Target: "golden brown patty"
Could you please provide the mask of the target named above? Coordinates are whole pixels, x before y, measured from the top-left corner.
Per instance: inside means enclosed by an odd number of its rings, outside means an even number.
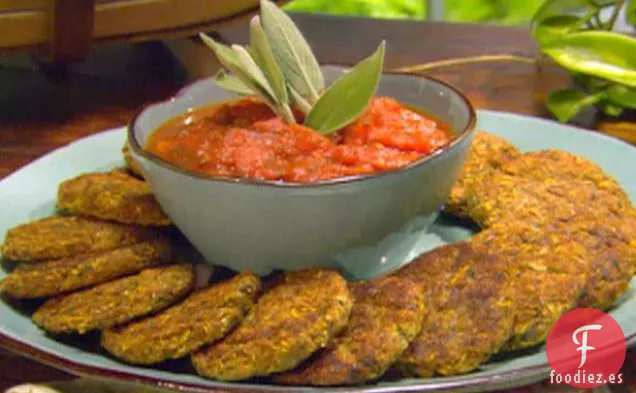
[[[133,364],[151,364],[182,357],[204,345],[222,338],[242,320],[253,305],[260,291],[260,279],[252,273],[243,273],[226,281],[208,287],[193,293],[181,302],[153,316],[108,329],[101,334],[101,346],[117,357]]]
[[[397,362],[396,369],[400,374],[429,377],[435,374],[450,375],[465,373],[473,370],[501,348],[511,336],[513,323],[512,307],[509,289],[511,262],[490,253],[477,251],[468,243],[459,243],[438,248],[417,258],[396,273],[399,277],[411,279],[427,293],[430,303],[421,331]]]
[[[594,185],[596,188],[607,191],[611,194],[624,199],[629,201],[629,199],[616,180],[604,172],[599,166],[588,160],[580,156],[568,152],[556,150],[538,150],[540,151],[529,152],[519,155],[513,160],[508,161],[500,167],[500,170],[513,176],[542,181],[548,181],[552,179],[556,179],[585,182]]]
[[[6,293],[15,298],[33,298],[56,295],[104,282],[120,277],[136,273],[144,269],[166,263],[170,260],[172,249],[169,239],[159,239],[112,250],[86,254],[76,257],[34,264],[22,264],[0,282],[0,291]]]
[[[135,318],[163,309],[180,300],[190,292],[194,284],[194,274],[192,264],[180,264],[170,266],[147,269],[136,275],[109,282],[87,289],[51,299],[45,302],[33,315],[33,321],[39,326],[52,333],[69,333],[74,332],[83,333],[96,329],[103,329],[127,322]]]
[[[589,272],[589,256],[585,248],[562,233],[545,231],[544,229],[518,221],[504,221],[476,235],[471,241],[471,245],[477,250],[494,254],[512,263],[509,280],[512,311],[514,322],[513,338],[506,345],[506,350],[517,350],[535,345],[544,341],[551,327],[562,314],[574,308],[585,287]]]
[[[89,252],[108,250],[141,242],[155,238],[159,235],[155,230],[143,227],[138,227],[78,217],[49,217],[14,227],[7,232],[2,249],[3,257],[10,260],[31,261],[72,257]]]
[[[134,158],[130,152],[130,148],[127,142],[122,149],[122,153],[126,167],[131,173],[140,178],[143,178],[143,173],[140,165],[138,161]]]
[[[566,223],[555,223],[553,228],[548,229],[561,232],[570,239],[583,246],[588,251],[588,260],[590,271],[583,293],[578,303],[577,307],[589,307],[605,310],[615,304],[622,294],[628,290],[633,276],[636,272],[636,211],[632,209],[625,211],[618,216],[604,212],[587,212]]]
[[[585,248],[588,252],[587,261],[590,266],[590,273],[579,306],[606,309],[612,305],[629,286],[636,264],[635,248],[636,230],[636,211],[627,197],[614,180],[588,161],[564,152],[545,151],[524,154],[502,166],[500,171],[485,176],[482,181],[473,182],[473,187],[479,187],[469,192],[469,211],[474,220],[486,227],[499,223],[521,221],[535,225],[545,231],[567,237]]]
[[[476,132],[469,151],[461,174],[452,189],[446,206],[446,210],[455,215],[461,217],[467,217],[469,216],[466,204],[466,188],[473,180],[477,176],[485,172],[498,168],[505,162],[519,154],[517,148],[502,138],[482,131]]]
[[[347,327],[321,351],[297,368],[275,377],[276,381],[284,384],[307,385],[352,385],[374,380],[382,376],[386,371],[398,358],[420,331],[425,311],[423,294],[417,285],[408,280],[392,277],[388,277],[374,281],[353,283],[350,287],[354,297],[354,304]]]
[[[569,165],[576,161],[569,155],[563,156],[568,158],[560,165],[555,161],[534,153],[524,153],[519,159],[512,160],[501,166],[500,170],[487,173],[475,179],[467,188],[467,209],[471,218],[484,228],[502,221],[520,220],[541,225],[546,225],[561,221],[568,221],[584,213],[602,210],[612,214],[618,214],[632,208],[631,203],[613,179],[603,174],[599,169],[587,161],[580,161],[590,165],[581,165],[570,168]],[[588,178],[573,176],[571,172],[587,170]],[[538,168],[530,168],[529,161],[533,162]],[[557,153],[549,151],[545,155],[553,156]],[[518,164],[518,160],[526,165]]]
[[[240,380],[285,371],[294,367],[324,346],[346,326],[353,301],[346,282],[337,272],[324,269],[312,269],[299,272],[287,273],[283,281],[261,297],[240,325],[228,336],[220,342],[203,348],[193,353],[192,360],[194,367],[200,375],[221,380]]]
[[[170,221],[154,198],[150,186],[145,182],[129,175],[119,169],[108,173],[94,173],[84,174],[64,182],[59,186],[58,193],[57,207],[72,214],[110,220],[126,224],[161,226],[169,225]]]

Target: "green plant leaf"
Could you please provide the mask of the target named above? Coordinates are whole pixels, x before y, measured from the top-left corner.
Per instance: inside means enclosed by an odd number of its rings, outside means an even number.
[[[547,45],[552,42],[573,31],[578,31],[581,19],[579,16],[565,15],[556,15],[542,21],[542,23],[536,25],[532,30],[533,37],[537,40],[540,45]]]
[[[324,88],[324,79],[319,65],[310,47],[292,20],[280,9],[268,0],[261,0],[261,18],[263,30],[272,44],[272,52],[288,84],[311,104],[315,103],[320,93]]]
[[[220,70],[214,77],[214,82],[220,87],[224,89],[235,93],[241,95],[252,95],[255,93],[237,77],[229,74],[223,70]]]
[[[551,113],[561,122],[566,122],[570,120],[580,111],[586,107],[594,104],[602,100],[604,95],[603,93],[587,94],[577,90],[571,89],[557,90],[549,95],[547,102],[547,106]]]
[[[573,82],[575,86],[585,92],[595,92],[600,90],[604,90],[611,82],[606,80],[595,77],[589,75],[573,72],[571,72]]]
[[[570,33],[582,30],[594,15],[598,14],[599,10],[605,5],[589,0],[547,0],[539,7],[533,16],[531,23],[533,37],[538,41],[540,45],[546,45],[563,36]]]
[[[621,106],[617,105],[612,104],[614,103],[609,102],[605,102],[601,105],[601,109],[603,112],[605,114],[612,117],[617,117],[621,115],[624,109]]]
[[[625,22],[636,28],[636,0],[627,0],[625,11]]]
[[[342,128],[356,119],[362,114],[375,94],[382,73],[385,47],[385,42],[383,41],[373,54],[359,63],[348,72],[339,78],[325,91],[306,118],[305,124],[324,134],[328,134]]]
[[[250,22],[250,51],[254,59],[263,71],[271,87],[277,102],[282,105],[287,105],[289,101],[288,99],[287,88],[284,77],[273,55],[271,47],[263,30],[258,16],[254,16]]]
[[[614,104],[627,108],[636,109],[636,89],[616,84],[615,84],[607,88],[606,92],[608,101]]]
[[[542,48],[543,52],[559,64],[573,71],[598,77],[630,86],[636,87],[636,38],[618,33],[602,31],[586,31],[567,35]]]

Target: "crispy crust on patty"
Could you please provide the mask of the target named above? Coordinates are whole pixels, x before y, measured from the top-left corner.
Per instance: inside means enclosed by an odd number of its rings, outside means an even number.
[[[430,304],[421,331],[397,362],[395,369],[399,374],[412,376],[429,377],[435,374],[447,375],[462,374],[473,370],[499,350],[511,336],[513,323],[511,297],[508,292],[510,262],[493,254],[477,251],[468,243],[460,243],[441,247],[420,256],[396,273],[400,277],[412,280],[428,293]]]
[[[358,282],[350,285],[354,298],[354,304],[348,324],[341,334],[332,340],[327,347],[296,369],[278,375],[274,378],[278,383],[300,385],[346,385],[359,384],[379,378],[394,363],[420,331],[425,311],[423,294],[418,286],[410,281],[396,277],[389,277],[367,282]]]
[[[569,153],[554,151],[540,151],[521,155],[503,166],[499,172],[492,173],[473,183],[474,188],[469,194],[469,211],[474,220],[484,227],[516,221],[522,221],[537,226],[548,232],[566,236],[588,250],[587,261],[590,267],[590,272],[579,306],[608,309],[629,286],[636,267],[635,245],[636,233],[636,212],[630,201],[615,180],[604,174],[600,168],[584,159]]]
[[[251,273],[241,273],[235,277],[192,293],[183,301],[155,315],[105,330],[101,337],[101,345],[112,354],[121,359],[134,364],[151,364],[182,357],[204,345],[221,339],[243,319],[258,297],[261,285],[259,277]]]
[[[109,250],[153,239],[159,236],[157,231],[150,228],[126,225],[79,217],[72,217],[56,216],[41,219],[14,227],[7,232],[2,249],[3,257],[10,260],[25,261],[37,261],[51,259],[67,258],[90,252]]]
[[[103,329],[127,322],[131,320],[163,309],[180,300],[190,292],[194,284],[194,274],[192,264],[180,264],[147,269],[138,274],[98,285],[94,287],[69,294],[53,298],[45,302],[32,316],[34,322],[46,331],[53,333],[68,333],[77,332],[81,334],[96,329]]]
[[[86,254],[75,257],[34,264],[22,264],[0,282],[0,292],[4,292],[15,298],[34,298],[57,295],[101,283],[124,276],[136,273],[144,269],[166,263],[170,260],[172,251],[171,244],[167,238],[159,238],[155,240],[123,247],[112,250]]]
[[[155,226],[165,226],[170,225],[170,221],[155,199],[149,184],[125,173],[119,169],[106,173],[87,173],[66,181],[59,185],[57,204],[58,209],[77,215],[91,217],[128,224]]]
[[[446,206],[446,210],[450,213],[460,217],[469,217],[469,213],[467,209],[467,188],[477,176],[485,172],[499,168],[503,163],[517,156],[519,153],[516,147],[501,137],[496,136],[483,131],[477,131],[473,140],[461,174],[451,190]]]
[[[561,315],[575,307],[582,293],[589,275],[589,256],[585,248],[564,234],[556,232],[548,232],[538,227],[518,221],[504,221],[478,234],[470,242],[475,249],[496,254],[500,258],[513,262],[510,272],[510,295],[514,320],[513,337],[506,345],[506,350],[514,350],[526,348],[543,342],[552,326]]]
[[[353,301],[346,282],[337,272],[325,269],[312,269],[299,272],[287,273],[283,281],[261,297],[240,325],[222,341],[203,348],[192,354],[192,361],[196,370],[200,375],[221,380],[240,380],[290,370],[319,349],[325,347],[331,339],[343,329],[349,317]]]

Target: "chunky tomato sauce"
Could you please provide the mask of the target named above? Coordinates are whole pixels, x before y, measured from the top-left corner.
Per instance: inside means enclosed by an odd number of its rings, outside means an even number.
[[[450,131],[447,125],[436,120],[408,109],[393,99],[383,97],[374,99],[364,114],[353,123],[339,131],[326,136],[301,125],[289,125],[275,115],[266,105],[254,98],[247,98],[194,111],[171,120],[163,125],[149,138],[147,149],[172,164],[196,172],[213,176],[296,182],[310,182],[354,175],[369,174],[402,167],[446,145],[450,139]]]

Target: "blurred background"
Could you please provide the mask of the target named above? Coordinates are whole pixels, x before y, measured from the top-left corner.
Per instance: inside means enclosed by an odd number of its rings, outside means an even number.
[[[544,0],[337,0],[293,0],[285,6],[286,10],[292,12],[306,12],[379,18],[396,19],[428,20],[439,21],[521,26],[529,24],[533,14]],[[615,28],[619,30],[629,29],[620,17]]]
[[[453,22],[467,22],[509,25],[523,25],[529,23],[532,15],[542,2],[542,0],[341,0],[337,1],[327,0],[293,0],[285,8],[290,12],[309,12],[384,18],[426,20],[441,20]]]

